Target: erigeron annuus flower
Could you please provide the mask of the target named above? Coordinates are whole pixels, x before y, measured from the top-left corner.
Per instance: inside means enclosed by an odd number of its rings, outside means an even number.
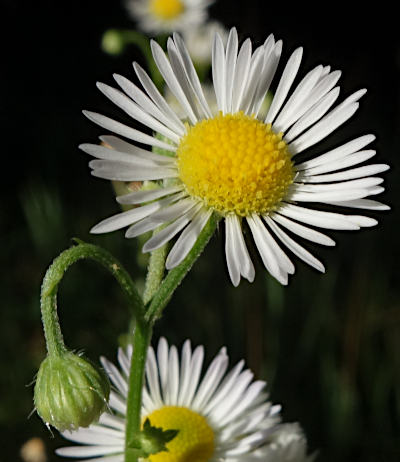
[[[208,368],[202,379],[200,379],[205,349],[201,345],[192,351],[189,340],[185,342],[180,357],[175,346],[169,346],[163,337],[159,342],[156,356],[153,349],[149,347],[146,369],[146,382],[143,391],[142,422],[148,418],[154,427],[179,430],[177,436],[167,444],[168,452],[164,451],[149,457],[149,462],[224,462],[269,461],[273,457],[274,462],[302,462],[307,460],[305,439],[298,424],[280,424],[280,405],[271,405],[264,390],[266,382],[253,380],[253,375],[250,370],[243,370],[244,362],[240,362],[227,373],[228,359],[225,347],[221,349]],[[131,347],[126,351],[118,349],[119,369],[103,357],[102,363],[115,387],[111,393],[109,403],[111,410],[102,415],[98,424],[72,432],[64,432],[63,437],[85,446],[71,446],[58,449],[57,453],[62,456],[117,462],[124,461],[125,421],[128,376],[132,351]]]
[[[285,246],[294,254],[319,271],[324,271],[324,266],[290,235],[328,246],[334,245],[334,241],[313,227],[338,230],[354,230],[375,225],[377,220],[363,216],[318,210],[302,203],[315,203],[373,210],[386,210],[388,206],[367,198],[382,192],[382,178],[373,176],[388,169],[386,164],[363,164],[375,155],[375,150],[364,149],[376,138],[372,135],[363,135],[308,160],[297,161],[299,155],[334,131],[355,113],[365,89],[357,91],[331,109],[339,95],[339,87],[335,87],[341,73],[321,64],[313,69],[291,90],[300,66],[303,51],[299,47],[291,55],[284,68],[266,117],[259,119],[259,112],[277,68],[283,44],[270,35],[264,43],[253,51],[251,41],[247,38],[239,49],[237,31],[231,29],[226,49],[217,33],[213,44],[212,73],[218,111],[211,111],[183,41],[177,33],[168,40],[168,57],[156,42],[152,41],[152,50],[155,61],[168,86],[179,102],[186,116],[184,122],[178,118],[141,67],[134,62],[134,69],[145,91],[122,76],[113,76],[123,92],[101,83],[97,84],[101,91],[126,113],[159,135],[149,135],[94,112],[86,112],[87,117],[104,128],[135,142],[165,150],[170,155],[161,155],[126,142],[115,136],[101,137],[112,149],[92,144],[81,145],[81,149],[99,159],[89,162],[95,176],[112,180],[131,181],[158,181],[159,187],[150,191],[135,192],[116,198],[121,204],[141,205],[104,220],[91,230],[95,233],[109,232],[128,226],[125,237],[132,238],[165,224],[164,229],[148,240],[143,248],[144,252],[153,251],[171,240],[180,233],[166,260],[167,270],[175,267],[186,257],[212,213],[219,213],[225,221],[225,250],[228,269],[233,284],[238,285],[242,276],[253,282],[255,271],[246,246],[243,231],[247,225],[266,268],[281,284],[287,284],[289,274],[294,273],[294,265],[280,246]]]
[[[183,31],[190,28],[194,28],[206,21],[208,15],[206,10],[214,0],[127,0],[126,5],[128,11],[132,18],[138,21],[139,28],[150,33],[161,33],[177,31]]]

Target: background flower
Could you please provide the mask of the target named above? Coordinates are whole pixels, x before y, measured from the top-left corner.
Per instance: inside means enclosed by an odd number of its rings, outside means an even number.
[[[146,368],[146,384],[143,395],[142,419],[150,419],[151,424],[166,431],[172,429],[179,430],[178,435],[167,446],[171,461],[193,462],[190,455],[196,454],[198,462],[263,461],[274,454],[274,462],[303,462],[306,458],[306,442],[298,424],[280,425],[280,406],[269,403],[264,389],[266,384],[261,381],[252,381],[253,375],[250,370],[243,370],[245,361],[241,361],[228,372],[228,359],[226,348],[222,348],[203,375],[201,374],[205,349],[201,346],[192,350],[189,340],[184,344],[180,355],[175,346],[168,347],[165,338],[160,338],[156,354],[150,346]],[[64,431],[63,436],[67,439],[84,445],[61,448],[56,451],[60,456],[84,458],[94,456],[98,461],[103,456],[114,455],[113,460],[122,462],[125,438],[124,429],[128,379],[132,350],[130,346],[126,352],[119,348],[118,354],[119,370],[110,362],[102,357],[102,363],[117,391],[111,393],[109,404],[113,413],[107,412],[102,415],[99,423],[76,431]],[[160,454],[160,460],[166,460],[167,454]],[[153,455],[150,460],[156,462],[159,455]]]
[[[158,34],[166,32],[178,31],[182,31],[186,29],[196,27],[203,23],[207,18],[207,8],[214,0],[127,0],[126,5],[128,11],[132,18],[137,21],[138,27],[146,32],[156,33]]]

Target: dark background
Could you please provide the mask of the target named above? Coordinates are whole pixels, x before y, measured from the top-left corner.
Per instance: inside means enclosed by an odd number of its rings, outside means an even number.
[[[320,62],[342,70],[342,97],[363,86],[369,89],[356,116],[327,141],[321,149],[370,132],[376,133],[377,162],[388,162],[393,168],[385,177],[386,193],[378,198],[392,206],[391,212],[369,214],[380,219],[378,227],[357,232],[330,232],[337,243],[336,249],[307,245],[325,264],[328,272],[322,276],[296,260],[296,273],[287,288],[282,288],[267,275],[258,261],[256,281],[251,285],[244,281],[237,290],[229,284],[223,256],[223,226],[217,233],[198,262],[174,296],[162,320],[156,325],[155,340],[162,334],[178,346],[189,336],[194,344],[205,343],[209,360],[223,344],[228,346],[233,363],[244,356],[259,378],[267,379],[273,402],[282,403],[284,421],[299,421],[305,429],[311,450],[320,449],[319,461],[399,461],[400,361],[400,323],[398,273],[399,248],[397,211],[399,194],[398,154],[399,136],[399,33],[395,18],[385,8],[354,13],[333,8],[293,10],[289,5],[267,4],[260,0],[236,1],[218,0],[209,13],[228,27],[236,25],[242,38],[249,36],[259,45],[271,31],[284,41],[284,62],[296,46],[305,46],[302,74]],[[7,34],[2,42],[1,100],[2,158],[1,206],[0,211],[2,263],[0,329],[1,346],[0,421],[3,460],[17,460],[20,446],[31,437],[38,436],[44,439],[50,460],[56,460],[52,450],[64,443],[57,434],[52,438],[36,414],[27,419],[32,407],[32,381],[45,352],[39,312],[39,287],[47,265],[76,237],[107,247],[142,283],[143,269],[136,262],[137,240],[125,241],[122,232],[93,237],[88,231],[93,224],[118,210],[109,183],[90,177],[86,156],[76,148],[80,142],[94,142],[102,131],[86,120],[80,112],[85,108],[113,115],[119,114],[94,87],[97,79],[111,84],[113,71],[133,78],[131,62],[142,58],[134,47],[115,59],[100,50],[101,34],[110,27],[129,28],[134,26],[119,2],[100,0],[25,3],[17,0],[2,1],[6,8],[2,21]],[[66,341],[71,348],[82,349],[93,359],[103,354],[114,360],[118,334],[127,330],[128,316],[124,299],[112,278],[90,263],[79,263],[65,276],[59,296],[60,316]]]

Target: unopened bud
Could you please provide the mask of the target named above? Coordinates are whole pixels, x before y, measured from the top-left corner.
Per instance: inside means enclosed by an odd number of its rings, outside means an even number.
[[[113,55],[120,55],[123,51],[125,46],[125,42],[123,38],[123,33],[116,29],[108,29],[103,35],[101,45],[102,49],[107,53]]]
[[[110,387],[106,374],[95,366],[88,360],[69,351],[59,356],[48,356],[41,364],[37,377],[34,393],[34,401],[37,412],[44,422],[53,426],[60,431],[69,430],[75,430],[79,427],[86,427],[98,420],[105,408],[109,397]]]

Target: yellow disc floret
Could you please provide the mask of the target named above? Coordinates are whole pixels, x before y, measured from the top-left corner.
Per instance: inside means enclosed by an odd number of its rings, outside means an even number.
[[[174,19],[180,15],[184,10],[184,3],[180,0],[150,0],[150,10],[152,14],[159,18],[163,20],[169,20]]]
[[[201,121],[189,128],[187,133],[180,142],[177,152],[177,162],[180,178],[190,195],[204,202],[207,207],[211,207],[223,215],[234,213],[240,216],[247,216],[253,213],[266,213],[274,210],[284,197],[289,187],[293,182],[295,172],[286,143],[282,139],[282,133],[275,133],[269,125],[241,112],[233,114],[219,115],[213,118]]]
[[[175,406],[165,406],[160,409],[154,411],[146,417],[150,420],[151,425],[155,427],[160,427],[165,430],[173,429],[179,431],[175,438],[165,445],[169,451],[163,451],[150,456],[148,460],[151,462],[208,462],[214,451],[214,433],[204,417],[188,408]]]

